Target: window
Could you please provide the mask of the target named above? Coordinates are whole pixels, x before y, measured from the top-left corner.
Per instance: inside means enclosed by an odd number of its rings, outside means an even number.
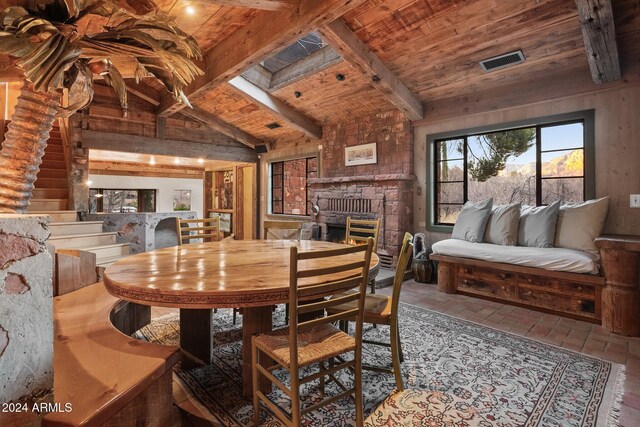
[[[317,157],[311,157],[309,158],[297,159],[271,163],[271,214],[310,215],[310,193],[308,187],[308,179],[317,177]]]
[[[540,119],[525,125],[515,124],[505,125],[501,130],[486,128],[462,131],[446,135],[436,135],[429,138],[433,163],[432,190],[432,225],[452,226],[466,201],[478,201],[492,197],[496,205],[519,202],[528,205],[545,205],[555,200],[580,201],[593,197],[593,111],[588,111],[561,116]]]
[[[95,213],[99,212],[114,213],[156,212],[156,190],[140,189],[142,190],[114,189],[90,189],[90,212]]]

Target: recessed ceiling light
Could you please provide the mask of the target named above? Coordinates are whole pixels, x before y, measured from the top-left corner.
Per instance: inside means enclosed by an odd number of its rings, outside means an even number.
[[[204,163],[204,159],[200,158],[198,159],[198,163],[200,163],[200,164]]]
[[[87,180],[86,183],[87,186],[89,186],[93,184],[93,181],[89,180]]]
[[[175,158],[174,161],[175,164],[180,164],[181,162],[179,158]]]
[[[149,162],[150,165],[155,165],[156,163],[155,159],[153,158],[151,158]]]
[[[191,16],[195,15],[196,11],[194,7],[191,5],[187,5],[185,9],[186,14]]]

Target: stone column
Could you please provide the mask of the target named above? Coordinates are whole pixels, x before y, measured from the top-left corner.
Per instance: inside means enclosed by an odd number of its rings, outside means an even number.
[[[49,236],[49,216],[0,214],[0,402],[23,401],[42,396],[53,388],[53,334],[52,259],[46,247],[46,241]]]

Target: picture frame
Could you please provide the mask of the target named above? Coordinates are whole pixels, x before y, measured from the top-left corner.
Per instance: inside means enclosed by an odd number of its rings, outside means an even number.
[[[377,143],[370,143],[368,144],[359,145],[355,146],[345,147],[345,166],[352,166],[370,164],[377,164]]]

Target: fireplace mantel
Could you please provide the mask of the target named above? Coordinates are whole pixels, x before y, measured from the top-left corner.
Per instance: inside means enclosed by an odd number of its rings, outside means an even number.
[[[414,181],[417,177],[412,174],[382,174],[378,175],[365,175],[341,177],[315,178],[308,179],[308,183],[310,187],[342,183],[363,182],[373,182],[396,181]]]

